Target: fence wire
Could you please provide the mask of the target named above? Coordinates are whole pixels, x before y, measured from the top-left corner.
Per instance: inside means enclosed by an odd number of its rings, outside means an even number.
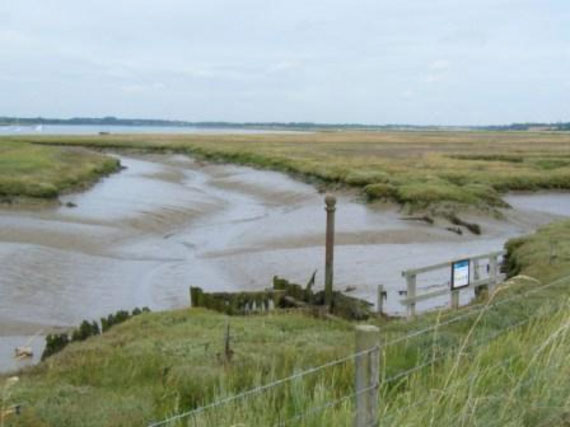
[[[430,396],[412,404],[399,407],[396,409],[400,412],[404,410],[408,411],[413,408],[420,407],[430,402],[432,399]],[[509,357],[506,359],[491,365],[487,368],[490,370],[512,363],[515,359],[519,359],[523,357],[520,353]],[[447,388],[444,391],[448,393],[460,387],[463,384],[459,383]],[[398,414],[393,414],[382,417],[382,421],[392,420],[398,416]],[[524,386],[528,384],[533,380],[530,378],[521,383],[521,386]],[[542,344],[540,344],[531,348],[530,352],[540,348]],[[471,381],[477,377],[474,373],[469,377],[469,381]],[[504,395],[500,395],[494,398],[500,399],[504,399]]]
[[[159,427],[184,418],[197,415],[210,409],[233,402],[240,399],[246,398],[291,381],[322,370],[339,365],[378,350],[378,346],[373,348],[359,352],[351,354],[342,358],[308,369],[298,373],[246,391],[195,409],[182,413],[176,415],[160,421],[150,424],[149,427]]]
[[[326,403],[294,416],[282,422],[275,425],[280,427],[287,425],[292,422],[309,417],[329,408],[337,405],[347,400],[369,391],[375,388],[395,381],[401,378],[406,377],[424,368],[449,357],[449,354],[446,354],[398,373],[382,380],[380,384],[376,384],[351,394],[346,395],[338,399]],[[481,342],[474,343],[469,347],[479,347],[494,341],[497,337],[522,326],[538,318],[538,316],[532,316],[511,325],[494,334],[489,338]],[[493,368],[509,363],[521,355],[516,355],[491,366]],[[409,408],[420,406],[428,401],[429,397],[412,405],[404,407]],[[377,420],[370,425],[372,426],[377,425]]]
[[[430,326],[413,332],[397,338],[382,344],[382,347],[386,347],[400,343],[440,328],[440,327],[455,323],[473,316],[487,310],[527,296],[561,284],[570,278],[570,274],[546,285],[541,286],[511,297],[503,299],[491,304],[486,304],[469,307],[464,309],[467,313],[452,318],[442,322],[437,322]]]
[[[376,347],[367,350],[351,354],[339,359],[314,367],[275,381],[217,401],[201,407],[175,415],[160,421],[149,424],[149,427],[160,427],[182,419],[197,415],[214,408],[261,393],[275,387],[334,366],[342,364],[368,354],[379,349]],[[414,332],[382,344],[383,348],[397,344],[435,330],[439,328],[465,319],[482,312],[558,285],[569,279],[570,275],[547,284],[508,298],[503,299],[491,304],[485,304],[481,307],[466,308],[470,312],[436,324]],[[362,390],[349,394],[286,420],[279,425],[286,425],[291,422],[323,411],[329,407],[333,407],[347,400],[379,386],[377,384]],[[449,354],[438,357],[383,379],[382,384],[386,384],[408,376],[449,356]],[[538,317],[531,316],[491,335],[491,337],[475,346],[481,346],[492,341],[501,335],[525,324]],[[474,343],[468,346],[473,347]]]
[[[426,367],[434,364],[449,357],[449,354],[445,354],[431,359],[430,360],[406,370],[393,375],[383,380],[381,384],[385,384],[393,382],[401,378],[405,377]],[[495,340],[499,336],[511,331],[528,323],[533,320],[539,317],[532,316],[515,323],[493,334],[487,339],[481,342],[475,342],[466,347],[471,348],[483,346]],[[452,352],[457,349],[456,347]]]
[[[335,406],[345,401],[350,400],[360,395],[370,391],[379,387],[379,384],[374,384],[374,385],[367,387],[355,392],[345,395],[340,398],[328,402],[322,405],[312,408],[307,411],[298,414],[290,418],[275,425],[275,426],[280,427],[285,426],[289,424],[294,421],[298,421],[315,415],[327,409]]]

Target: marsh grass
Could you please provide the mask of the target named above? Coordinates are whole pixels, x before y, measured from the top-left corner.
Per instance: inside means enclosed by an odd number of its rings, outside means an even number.
[[[185,153],[212,161],[237,163],[287,172],[327,185],[342,185],[360,188],[368,199],[389,199],[414,209],[426,207],[443,202],[489,208],[505,206],[500,196],[502,192],[513,190],[570,189],[570,133],[492,132],[318,132],[307,134],[220,135],[114,135],[100,136],[22,137],[18,140],[40,144],[85,146],[99,148]]]
[[[19,142],[11,142],[4,140],[0,140],[0,199],[10,201],[16,198],[28,198],[51,199],[56,198],[61,192],[85,187],[104,175],[111,173],[119,168],[119,163],[116,159],[81,148],[75,147],[55,147],[35,145]]]

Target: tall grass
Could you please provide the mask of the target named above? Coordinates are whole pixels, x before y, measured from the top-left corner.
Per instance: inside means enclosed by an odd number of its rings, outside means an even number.
[[[557,310],[542,313],[526,326],[508,331],[498,339],[482,343],[470,342],[470,336],[464,337],[463,345],[456,351],[448,351],[445,357],[419,371],[403,377],[396,383],[387,383],[386,367],[392,359],[384,352],[383,379],[380,388],[380,426],[428,426],[480,425],[491,426],[561,425],[569,421],[570,401],[570,316],[567,303]],[[244,425],[259,426],[288,425],[296,426],[351,425],[354,415],[354,389],[352,384],[353,366],[348,364],[325,371],[317,380],[297,379],[285,386],[180,418],[165,425],[204,426]],[[435,342],[426,351],[436,354],[440,351]],[[228,396],[222,390],[215,397],[219,402]]]
[[[343,321],[326,321],[292,313],[277,313],[269,315],[231,318],[234,354],[231,361],[225,360],[221,346],[226,316],[198,309],[159,313],[147,313],[115,327],[105,334],[68,347],[45,362],[22,373],[20,382],[13,391],[12,402],[25,403],[24,415],[17,419],[19,425],[140,425],[199,407],[344,356],[353,353],[353,325]],[[535,354],[530,351],[541,344],[541,339],[568,321],[567,291],[570,279],[558,286],[493,308],[484,305],[473,308],[473,315],[451,324],[444,324],[466,314],[447,312],[434,313],[411,322],[380,322],[384,344],[382,374],[385,381],[381,390],[382,416],[396,425],[411,414],[400,412],[407,403],[430,397],[432,406],[441,395],[469,385],[468,373],[479,378],[479,370],[495,372],[496,364],[516,354]],[[181,425],[275,425],[292,418],[290,425],[348,425],[353,413],[354,365],[350,361],[304,376],[253,396],[211,409],[185,420]],[[504,290],[504,296],[497,295],[497,302],[538,288],[527,283]],[[388,347],[387,343],[430,325],[439,325],[427,333],[409,338]],[[541,363],[528,364],[528,376],[541,376]],[[518,330],[512,327],[530,316],[536,320]],[[424,367],[417,372],[400,378],[399,374],[420,365]],[[458,401],[444,401],[446,410],[457,410]],[[502,386],[500,382],[489,385],[489,393],[496,393]],[[511,366],[527,362],[525,358],[518,358]],[[505,370],[504,375],[518,375],[518,371]],[[567,341],[561,351],[568,355]],[[489,373],[487,381],[494,381],[494,374]],[[337,405],[330,404],[344,397]],[[308,412],[305,418],[295,417]]]

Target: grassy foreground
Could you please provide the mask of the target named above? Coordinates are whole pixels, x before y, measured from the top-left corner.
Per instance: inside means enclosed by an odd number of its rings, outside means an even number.
[[[30,198],[51,199],[55,198],[63,191],[81,188],[93,182],[101,176],[113,172],[119,168],[119,160],[83,149],[74,147],[54,147],[35,145],[18,142],[11,142],[5,139],[0,139],[0,201],[11,201],[16,198]]]
[[[483,207],[504,206],[500,193],[511,190],[570,189],[570,133],[524,132],[320,132],[304,134],[217,135],[135,135],[19,137],[18,140],[41,144],[74,145],[103,148],[148,150],[186,153],[216,161],[225,161],[273,169],[300,175],[326,183],[359,187],[369,199],[391,199],[401,204],[417,207],[446,203]]]
[[[353,353],[354,324],[339,320],[313,318],[299,313],[282,313],[244,317],[229,317],[199,309],[189,309],[170,312],[142,314],[112,329],[103,335],[73,344],[41,364],[20,373],[20,380],[2,393],[2,407],[23,403],[23,414],[6,419],[6,425],[41,426],[119,426],[142,425],[211,402]],[[478,425],[492,426],[561,425],[570,422],[570,308],[569,301],[570,275],[570,220],[546,227],[532,236],[509,243],[509,268],[518,274],[532,275],[543,284],[559,279],[556,285],[539,292],[536,280],[516,280],[501,288],[491,303],[507,302],[492,308],[483,302],[459,312],[429,313],[411,322],[374,320],[381,328],[384,343],[434,324],[442,325],[429,332],[384,348],[380,407],[382,426],[431,425],[435,426]],[[343,363],[237,402],[217,407],[172,425],[196,426],[351,425],[353,410],[353,363]],[[226,321],[231,325],[233,355],[230,362],[223,359],[222,345]],[[398,373],[430,361],[435,362],[409,375],[397,378]],[[557,243],[556,257],[552,256],[550,241],[555,235]],[[538,292],[514,299],[531,290]],[[446,323],[462,315],[464,320]],[[7,384],[6,378],[0,378],[0,384]]]

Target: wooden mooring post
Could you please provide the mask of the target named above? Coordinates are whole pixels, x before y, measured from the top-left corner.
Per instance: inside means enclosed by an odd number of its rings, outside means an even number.
[[[325,196],[326,212],[326,236],[325,259],[325,305],[330,308],[332,304],[333,292],[333,279],[334,257],[334,245],[335,223],[336,197],[330,195]]]
[[[379,420],[378,410],[379,402],[380,360],[380,341],[379,328],[372,325],[358,325],[356,328],[356,353],[366,353],[356,356],[355,361],[355,379],[356,409],[354,423],[354,427],[374,427],[378,426]]]
[[[377,288],[377,312],[378,314],[382,314],[384,310],[383,309],[383,304],[385,299],[387,299],[387,294],[385,290],[384,291],[384,286],[383,284],[379,284]]]

